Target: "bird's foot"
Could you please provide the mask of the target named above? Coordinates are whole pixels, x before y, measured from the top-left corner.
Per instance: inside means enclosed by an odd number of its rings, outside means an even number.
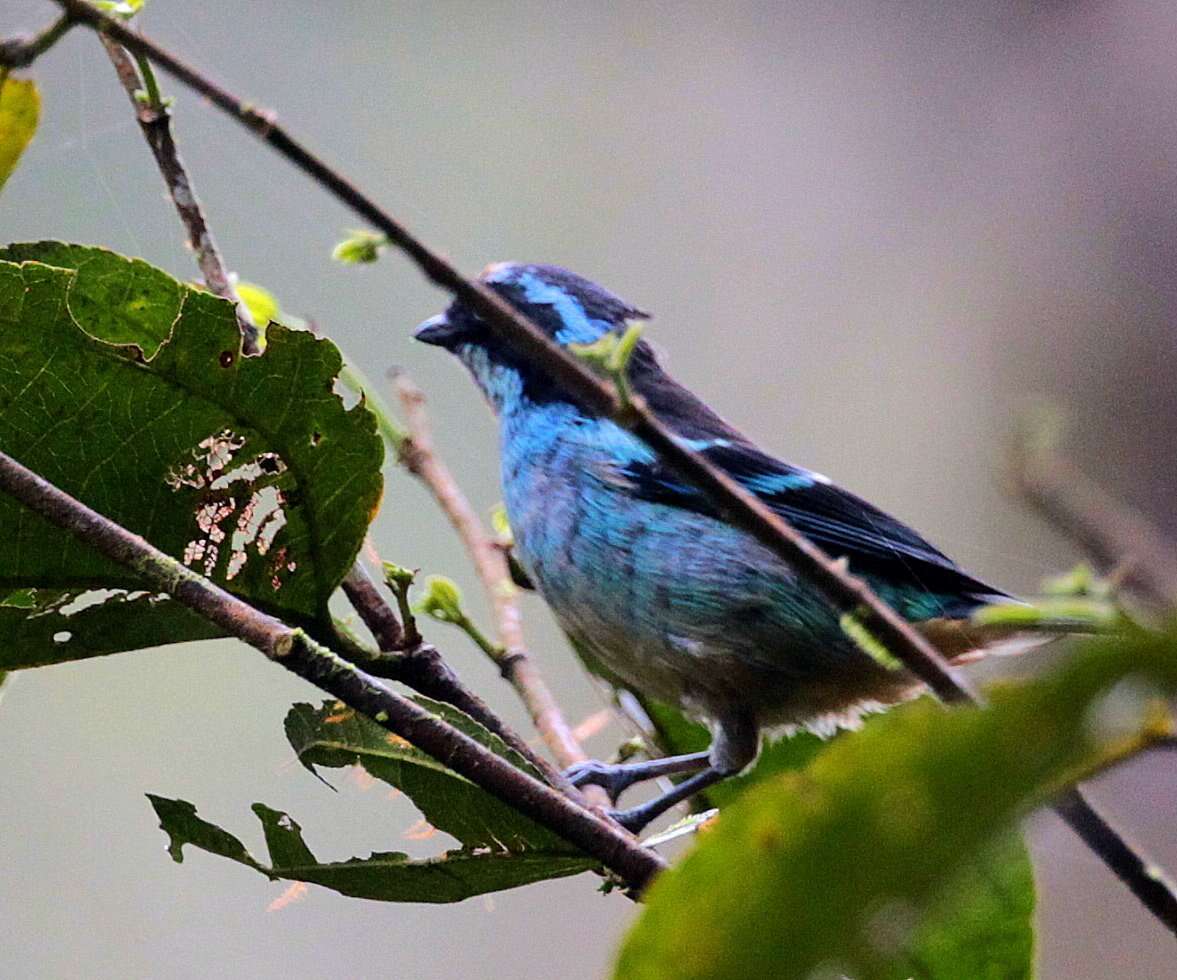
[[[578,788],[590,785],[602,787],[606,792],[611,802],[615,802],[622,792],[640,778],[631,767],[623,764],[610,764],[595,760],[589,760],[569,767],[564,774],[573,785]]]

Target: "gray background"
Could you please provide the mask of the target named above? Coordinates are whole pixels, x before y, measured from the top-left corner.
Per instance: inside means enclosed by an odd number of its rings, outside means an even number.
[[[566,263],[656,314],[651,333],[681,378],[774,452],[825,472],[917,525],[985,578],[1021,591],[1076,559],[1073,550],[1003,493],[1000,455],[1017,413],[1040,394],[1071,412],[1073,453],[1098,478],[1176,532],[1173,502],[1177,354],[1172,325],[1177,132],[1177,10],[1153,3],[426,4],[152,3],[143,26],[237,92],[278,109],[284,121],[471,273],[493,259]],[[180,796],[259,847],[251,801],[289,809],[324,859],[398,846],[425,854],[441,845],[401,840],[417,818],[408,803],[341,777],[334,795],[293,765],[280,728],[288,703],[317,695],[230,642],[147,652],[20,675],[0,706],[0,902],[5,946],[0,974],[22,977],[368,976],[601,977],[634,908],[582,877],[450,907],[384,906],[313,890],[300,902],[267,912],[283,889],[239,867],[195,853],[181,868],[170,861],[143,792]],[[356,220],[215,112],[169,82],[183,150],[230,264],[278,294],[287,310],[316,319],[374,378],[400,363],[433,395],[439,443],[480,508],[497,500],[494,428],[474,389],[442,353],[413,344],[409,329],[446,302],[397,256],[359,271],[330,263],[330,246]],[[186,278],[195,273],[145,146],[96,40],[79,30],[37,65],[45,121],[21,168],[0,198],[0,239],[59,237],[136,253]],[[1043,977],[1173,977],[1172,942],[1052,817],[1030,825],[1040,879]],[[1095,787],[1098,800],[1157,858],[1177,870],[1177,775],[1168,759],[1137,761]],[[448,528],[409,479],[392,473],[375,535],[385,556],[474,584]],[[600,706],[536,599],[525,604],[529,638],[573,717]],[[432,630],[463,674],[517,720],[512,695],[459,635]],[[39,27],[54,14],[50,3],[4,0],[0,34]]]

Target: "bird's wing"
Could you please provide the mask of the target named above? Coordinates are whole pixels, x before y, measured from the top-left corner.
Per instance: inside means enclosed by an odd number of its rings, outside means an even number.
[[[821,475],[780,461],[759,450],[694,396],[660,371],[645,375],[638,386],[656,412],[677,432],[684,444],[698,452],[756,496],[790,524],[832,555],[848,557],[853,570],[875,574],[888,582],[970,600],[1004,595],[1000,591],[970,576],[914,530],[855,495],[840,488]],[[682,480],[676,472],[656,458],[644,455],[619,464],[614,475],[636,497],[717,517],[714,508],[702,493]]]

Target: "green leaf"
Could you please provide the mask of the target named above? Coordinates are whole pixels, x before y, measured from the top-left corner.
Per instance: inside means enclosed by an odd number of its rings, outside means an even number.
[[[151,360],[172,333],[191,288],[140,259],[128,258],[104,249],[58,242],[45,241],[33,243],[16,243],[0,248],[0,260],[15,263],[32,261],[75,272],[67,284],[65,298],[66,312],[76,327],[96,339],[119,345],[135,345],[147,360]],[[35,348],[38,331],[35,324],[25,322]]]
[[[352,563],[379,500],[383,449],[371,415],[361,404],[347,411],[332,389],[342,360],[333,344],[307,333],[274,326],[264,355],[243,358],[233,305],[141,263],[102,250],[52,242],[0,248],[0,448],[90,506],[248,600],[297,624],[321,619],[330,596]],[[110,589],[133,593],[141,585],[134,575],[3,496],[0,500],[0,592],[34,589],[70,594],[48,598],[22,618],[11,604],[0,609],[0,670],[209,635],[209,627],[163,600],[116,601],[79,614],[87,590]],[[63,629],[73,634],[69,643],[45,642]],[[119,642],[118,613],[122,612],[126,643]],[[95,636],[80,635],[92,623]]]
[[[897,975],[905,937],[943,903],[962,874],[1026,813],[1099,765],[1141,747],[1155,708],[1151,697],[1177,692],[1177,636],[1092,643],[1056,674],[1022,688],[995,692],[991,707],[946,710],[928,699],[881,716],[863,732],[836,740],[806,771],[775,776],[754,787],[725,812],[686,860],[653,883],[644,913],[625,941],[615,976],[633,980],[656,977],[707,978],[850,976],[860,980]],[[1007,925],[1000,930],[1015,962],[981,975],[1018,976],[1026,974],[1025,945]],[[938,952],[924,944],[925,955],[947,956],[953,942],[945,940]],[[974,976],[969,967],[943,973],[937,976]],[[1018,891],[1015,904],[1023,908],[1026,898]]]
[[[34,601],[29,607],[0,603],[0,665],[14,669],[41,666],[163,645],[180,640],[213,638],[223,635],[218,628],[186,608],[158,594],[121,590],[38,590],[26,590]]]
[[[429,575],[425,582],[425,594],[414,607],[414,612],[427,615],[441,622],[448,623],[460,623],[466,618],[462,609],[462,596],[459,588],[450,578],[438,575]]]
[[[38,123],[40,111],[40,97],[35,82],[30,79],[17,79],[0,72],[0,190],[4,186],[34,134]]]
[[[403,853],[377,852],[367,857],[327,863],[318,861],[303,840],[300,826],[285,813],[256,803],[252,809],[262,823],[270,859],[269,867],[255,859],[236,837],[199,817],[192,803],[148,795],[170,841],[169,851],[177,862],[183,860],[182,846],[190,845],[249,867],[273,879],[297,880],[317,884],[348,896],[394,902],[449,903],[482,894],[582,872],[593,866],[591,860],[567,853],[546,853],[536,850],[520,853],[510,853],[464,849],[451,851],[428,860],[413,860]]]
[[[1015,835],[1004,841],[974,866],[966,868],[926,923],[918,928],[906,951],[899,953],[889,975],[894,980],[916,977],[920,980],[955,980],[964,976],[972,980],[1029,980],[1033,976],[1035,889],[1032,864],[1022,839]],[[877,938],[885,942],[885,934]]]
[[[316,765],[334,768],[360,764],[369,774],[403,791],[419,807],[428,822],[470,847],[517,852],[537,849],[557,853],[577,853],[555,834],[530,820],[418,749],[338,702],[327,702],[317,708],[297,703],[286,716],[286,734],[300,761],[314,773]],[[538,776],[529,762],[478,723],[453,707],[418,696],[415,701],[522,770]]]

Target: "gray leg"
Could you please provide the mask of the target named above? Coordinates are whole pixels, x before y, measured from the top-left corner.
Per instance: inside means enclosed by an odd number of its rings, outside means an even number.
[[[605,788],[611,800],[615,801],[624,790],[635,783],[668,775],[687,772],[695,772],[708,766],[710,760],[709,753],[705,751],[626,764],[610,764],[597,761],[588,761],[570,767],[564,772],[574,786],[596,785]]]
[[[759,743],[759,730],[754,720],[741,714],[720,720],[709,754],[709,764],[707,768],[679,784],[665,794],[643,804],[625,810],[613,812],[612,817],[624,827],[635,833],[676,804],[713,784],[739,772],[755,759]]]

